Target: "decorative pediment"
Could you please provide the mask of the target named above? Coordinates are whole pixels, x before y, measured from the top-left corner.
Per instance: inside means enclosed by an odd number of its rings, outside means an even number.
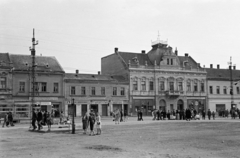
[[[172,81],[176,79],[174,77],[170,77],[169,76],[168,80]]]

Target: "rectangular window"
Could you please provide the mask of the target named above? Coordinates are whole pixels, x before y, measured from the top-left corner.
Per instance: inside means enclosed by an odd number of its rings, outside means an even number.
[[[183,91],[183,83],[182,82],[178,82],[178,89],[179,91]]]
[[[146,91],[146,81],[142,81],[141,84],[141,89],[142,91]]]
[[[240,92],[239,87],[236,87],[236,90],[237,94],[240,94]]]
[[[149,84],[149,90],[151,91],[155,90],[153,88],[153,81],[150,81]]]
[[[221,87],[217,86],[216,91],[217,94],[220,94],[220,88]]]
[[[36,82],[34,84],[35,92],[38,92],[39,91],[39,87],[40,83]]]
[[[187,91],[190,92],[191,92],[191,82],[187,82]]]
[[[0,89],[6,89],[6,77],[0,77]]]
[[[125,88],[123,87],[121,87],[121,95],[124,96],[125,94]]]
[[[85,87],[81,87],[81,95],[86,95],[86,91]]]
[[[96,95],[95,87],[92,87],[91,90],[92,94],[91,92],[92,95]]]
[[[19,85],[19,92],[25,92],[25,82],[20,82]]]
[[[133,81],[133,90],[138,90],[138,86],[137,81]]]
[[[113,87],[113,94],[114,96],[117,95],[117,87]]]
[[[227,88],[228,87],[224,86],[223,93],[226,94],[227,94]]]
[[[198,85],[196,81],[194,84],[194,92],[197,92],[198,90]]]
[[[165,90],[164,81],[160,81],[160,91],[164,91]]]
[[[169,59],[167,59],[167,65],[169,65]]]
[[[105,95],[105,87],[101,87],[101,95]]]
[[[54,83],[53,92],[58,92],[58,83]]]
[[[75,95],[76,94],[76,90],[75,86],[71,86],[71,95]]]
[[[204,83],[201,83],[201,92],[204,92]]]
[[[171,59],[171,65],[173,65],[173,59]]]
[[[42,82],[41,85],[41,90],[42,92],[46,92],[47,90],[47,83],[46,82]]]
[[[174,82],[169,82],[169,87],[170,89],[168,90],[173,91],[174,89]]]
[[[213,87],[211,86],[210,85],[209,90],[210,94],[213,94]]]

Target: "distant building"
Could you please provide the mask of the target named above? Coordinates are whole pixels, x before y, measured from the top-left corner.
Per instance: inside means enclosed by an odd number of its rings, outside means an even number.
[[[161,41],[159,40],[152,43],[152,49],[146,54],[144,50],[140,53],[123,52],[115,48],[115,53],[101,58],[101,70],[103,75],[123,75],[128,78],[129,82],[129,90],[130,88],[129,99],[131,111],[135,116],[138,109],[142,109],[144,115],[151,115],[152,109],[160,109],[168,111],[181,110],[188,108],[193,108],[200,112],[204,109],[206,109],[206,95],[207,97],[206,82],[207,72],[191,57],[186,52],[185,56],[179,56],[177,49],[173,52],[172,48],[168,46],[166,41]]]
[[[14,103],[12,99],[12,89],[13,91],[12,82],[12,64],[10,60],[9,55],[8,53],[0,53],[0,117],[2,117],[6,112],[11,111]]]
[[[117,109],[121,109],[127,112],[129,111],[128,100],[129,91],[128,87],[129,83],[123,76],[119,76],[101,75],[100,72],[97,74],[79,74],[77,69],[75,74],[70,73],[66,73],[64,78],[65,96],[65,114],[71,115],[73,106],[72,107],[73,99],[76,105],[75,110],[75,116],[82,116],[91,109],[103,116],[110,116],[110,113]]]
[[[12,111],[15,119],[20,118],[29,118],[31,113],[32,107],[32,101],[31,97],[32,89],[31,70],[32,64],[32,57],[29,55],[4,54],[0,54],[2,56],[7,56],[5,59],[7,63],[12,63],[6,67],[2,67],[2,69],[5,68],[4,73],[6,75],[1,75],[1,80],[3,91],[9,95],[6,98],[6,94],[2,97],[4,101],[1,101],[1,104],[4,104],[4,108],[2,108],[2,111]],[[36,56],[36,67],[35,76],[36,80],[35,85],[35,95],[34,104],[33,108],[39,108],[42,110],[51,112],[52,108],[58,111],[62,110],[63,105],[64,101],[64,97],[63,82],[64,72],[61,66],[55,57]]]
[[[208,95],[208,105],[210,110],[219,112],[221,110],[229,110],[232,108],[239,108],[240,106],[240,82],[239,84],[240,78],[240,70],[236,70],[236,68],[234,65],[232,70],[225,68],[227,69],[220,69],[220,65],[217,65],[217,68],[213,68],[213,66],[211,63],[210,68],[206,68],[207,74]],[[231,75],[230,71],[232,71],[233,89],[232,94],[234,95],[229,94],[231,93]]]

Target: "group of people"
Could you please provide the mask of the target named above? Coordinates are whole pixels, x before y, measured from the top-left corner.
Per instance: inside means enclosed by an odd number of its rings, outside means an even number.
[[[192,109],[188,108],[186,110],[182,109],[183,110],[172,110],[170,113],[170,110],[167,111],[159,109],[159,110],[156,109],[152,111],[153,120],[164,120],[168,119],[168,120],[172,119],[179,120],[184,120],[189,121],[193,119],[200,119],[200,115],[201,115],[203,120],[205,120],[206,114],[209,120],[212,119],[210,118],[215,119],[215,111],[210,111],[210,109],[208,109],[207,113],[203,110],[200,114],[196,109]]]
[[[40,130],[44,127],[41,126],[45,125],[49,126],[48,127],[49,132],[51,129],[52,120],[52,116],[51,116],[50,112],[46,111],[43,111],[39,109],[38,108],[36,112],[34,108],[33,110],[32,117],[32,126],[33,130],[37,129],[37,127],[39,131]],[[36,124],[37,121],[37,126]]]
[[[240,120],[240,111],[237,107],[237,109],[232,109],[234,108],[230,109],[230,112],[228,109],[224,110],[223,108],[223,110],[219,110],[218,113],[220,117],[227,117],[228,119],[229,115],[230,115],[232,119],[236,119],[238,116]]]
[[[13,118],[12,111],[11,113],[10,111],[6,113],[4,117],[4,121],[2,126],[4,129],[5,124],[7,128],[8,127],[10,126],[8,125],[13,126],[14,126],[13,122]]]
[[[115,124],[119,124],[119,122],[126,122],[128,118],[127,115],[127,111],[122,112],[124,111],[122,110],[116,109],[115,111],[111,112],[112,118],[113,116],[113,121],[115,121]]]
[[[82,125],[84,133],[82,134],[87,134],[88,130],[88,127],[90,127],[90,131],[89,134],[90,136],[94,136],[95,134],[94,129],[94,125],[96,129],[97,130],[96,135],[100,135],[101,133],[101,118],[98,112],[95,115],[95,113],[92,108],[90,112],[89,115],[87,111],[84,116],[82,118]]]

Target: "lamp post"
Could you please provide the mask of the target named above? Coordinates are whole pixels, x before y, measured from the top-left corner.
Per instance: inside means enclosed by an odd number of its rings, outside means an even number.
[[[74,104],[75,106],[74,101],[74,97],[72,100],[72,134],[75,134],[75,123],[74,119],[75,109]]]

